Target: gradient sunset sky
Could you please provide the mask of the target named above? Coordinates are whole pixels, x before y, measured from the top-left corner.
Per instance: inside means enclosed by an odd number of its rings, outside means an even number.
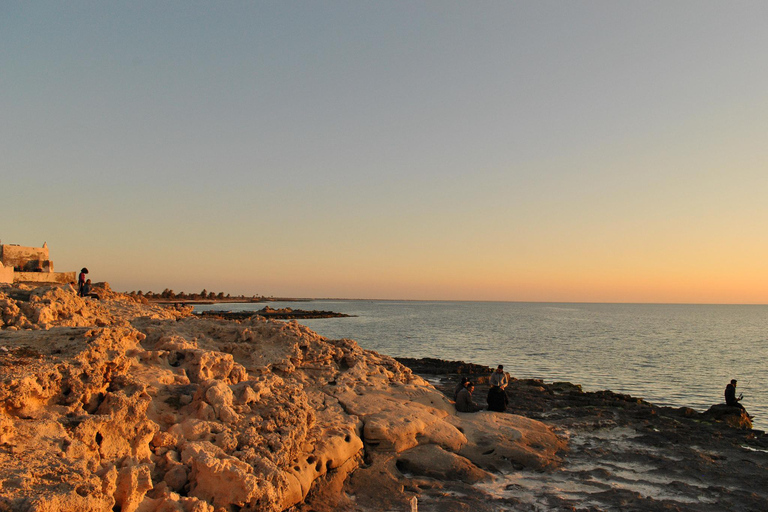
[[[527,301],[768,303],[768,1],[514,1],[110,2],[4,1],[0,8],[0,241],[49,248],[57,271],[89,267],[93,281],[107,281],[117,290],[218,291],[276,296]]]

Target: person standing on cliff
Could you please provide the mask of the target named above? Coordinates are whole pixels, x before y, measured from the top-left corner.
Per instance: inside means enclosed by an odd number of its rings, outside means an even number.
[[[87,268],[82,268],[79,274],[78,279],[78,296],[83,297],[84,295],[83,291],[86,281],[86,276],[89,272]]]
[[[737,407],[743,410],[746,409],[739,403],[743,396],[741,393],[737,398],[736,395],[736,389],[737,381],[736,379],[732,379],[725,389],[724,396],[725,394],[725,400],[727,405]]]
[[[503,369],[503,365],[498,365],[497,369],[493,372],[490,378],[489,382],[490,386],[497,386],[503,390],[507,387],[508,383],[508,378],[506,374]]]
[[[474,389],[474,385],[472,382],[468,382],[464,388],[458,392],[455,406],[457,411],[471,413],[476,412],[482,409],[482,407],[474,402],[472,398],[472,393]]]

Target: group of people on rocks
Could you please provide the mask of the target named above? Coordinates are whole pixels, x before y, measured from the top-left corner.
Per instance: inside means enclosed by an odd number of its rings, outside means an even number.
[[[82,297],[86,297],[99,298],[97,294],[91,292],[91,279],[86,279],[86,275],[89,273],[88,269],[84,267],[81,270],[78,277],[78,296]]]
[[[504,412],[508,406],[509,401],[505,389],[508,385],[509,381],[507,374],[503,371],[503,365],[499,365],[491,375],[488,382],[490,386],[487,397],[487,407],[488,411]],[[467,377],[463,377],[455,389],[453,398],[455,403],[456,410],[460,412],[477,412],[485,408],[473,400],[474,384]],[[741,402],[743,394],[736,395],[737,379],[732,379],[725,389],[724,393],[726,405],[739,408],[746,412]]]
[[[499,365],[492,374],[489,380],[490,387],[487,398],[487,406],[488,410],[498,412],[504,412],[508,405],[508,399],[505,389],[509,382],[508,377],[503,369],[503,365]],[[457,411],[462,412],[476,412],[485,408],[481,405],[477,404],[472,397],[475,385],[464,376],[454,391],[454,400]]]

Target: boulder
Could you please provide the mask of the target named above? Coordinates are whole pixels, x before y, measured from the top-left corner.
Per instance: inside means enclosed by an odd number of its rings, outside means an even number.
[[[733,427],[740,429],[752,429],[752,424],[751,419],[746,410],[736,406],[730,406],[726,404],[717,404],[710,407],[706,412],[702,413],[703,418],[717,421],[721,421]]]
[[[497,472],[518,470],[524,468],[541,470],[546,469],[553,469],[560,465],[561,460],[558,454],[567,448],[565,442],[553,433],[550,428],[538,421],[516,415],[483,411],[473,414],[459,414],[450,417],[450,422],[462,430],[468,441],[457,453],[485,470]]]
[[[478,482],[493,480],[491,474],[479,468],[466,458],[446,450],[435,444],[417,446],[398,455],[396,466],[401,473],[422,476],[444,481],[458,480],[468,484],[474,484]]]

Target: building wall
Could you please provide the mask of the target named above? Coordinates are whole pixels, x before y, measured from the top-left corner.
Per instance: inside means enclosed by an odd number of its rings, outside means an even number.
[[[49,259],[49,250],[46,243],[40,248],[15,245],[0,244],[0,283],[55,283],[64,284],[76,281],[75,272],[53,272],[53,263]],[[20,270],[15,271],[14,266]]]
[[[13,282],[20,283],[56,283],[63,284],[76,282],[76,272],[14,272],[12,275]]]
[[[0,284],[9,284],[13,283],[14,277],[14,271],[12,267],[4,267],[0,262]]]
[[[19,245],[9,245],[5,244],[0,246],[2,262],[5,267],[18,267],[25,270],[32,270],[39,268],[49,272],[53,272],[53,265],[49,258],[49,250],[46,243],[42,248],[18,246]]]

